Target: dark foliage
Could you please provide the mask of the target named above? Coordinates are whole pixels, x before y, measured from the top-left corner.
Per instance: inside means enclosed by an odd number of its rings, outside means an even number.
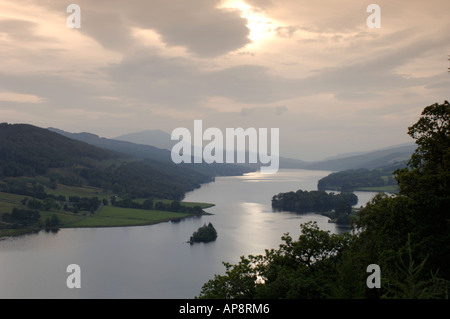
[[[351,192],[358,188],[398,185],[392,173],[397,169],[405,167],[406,163],[398,163],[396,164],[376,169],[356,169],[348,170],[332,173],[318,181],[318,190],[331,190]]]
[[[0,123],[0,171],[2,176],[24,176],[45,175],[50,168],[56,168],[71,167],[75,165],[80,165],[88,167],[92,167],[96,162],[109,159],[123,158],[124,155],[117,153],[96,148],[87,144],[69,139],[48,130],[25,124],[18,124],[12,125],[5,123]]]
[[[299,190],[295,192],[281,193],[272,197],[272,207],[279,210],[303,213],[310,212],[326,212],[337,209],[341,203],[343,203],[352,206],[358,203],[358,197],[352,193],[339,193],[341,194],[328,193],[324,191],[305,191]]]
[[[202,242],[208,242],[216,240],[217,236],[217,232],[213,225],[210,222],[207,226],[206,224],[202,226],[195,232],[193,234],[190,238],[189,242],[191,243]]]

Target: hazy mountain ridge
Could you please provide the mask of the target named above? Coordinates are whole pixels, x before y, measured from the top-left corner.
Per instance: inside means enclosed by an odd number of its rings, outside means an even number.
[[[167,150],[171,150],[173,146],[178,142],[171,140],[171,134],[168,133],[161,130],[156,129],[154,130],[149,130],[127,134],[112,138],[114,140],[124,141],[133,143],[137,144],[141,144],[148,145]]]
[[[102,148],[116,151],[135,156],[139,158],[155,160],[172,164],[174,165],[171,159],[171,151],[146,144],[138,144],[131,142],[105,138],[99,136],[94,134],[84,132],[80,133],[72,133],[54,128],[48,128],[52,131],[65,136],[69,138],[85,142],[92,145]],[[180,167],[186,167],[212,177],[220,175],[229,176],[240,175],[254,171],[259,167],[235,164],[221,164],[215,163],[211,164],[201,163],[197,163],[193,164],[179,164]]]
[[[387,166],[404,161],[410,158],[417,146],[413,143],[408,144],[404,144],[389,146],[371,151],[346,153],[333,156],[320,161],[309,162],[297,159],[280,156],[280,168],[291,169],[311,169],[339,171],[341,170],[365,168],[369,169]],[[134,142],[138,142],[142,144],[151,145],[152,141],[169,149],[178,142],[170,139],[170,134],[160,130],[149,130],[123,135],[117,138],[125,141]],[[242,164],[249,167],[258,169],[260,165],[250,164]]]
[[[170,160],[170,152],[166,150],[158,148],[153,146],[133,143],[130,142],[104,138],[94,134],[85,132],[77,133],[72,133],[59,129],[51,127],[47,129],[69,138],[87,143],[101,148],[106,149],[112,150],[142,158],[152,159],[162,161],[167,161],[168,157]]]
[[[298,161],[294,159],[280,159],[280,167],[287,168],[327,170],[338,171],[363,168],[372,169],[391,165],[408,160],[416,148],[416,144],[395,146],[367,152],[359,155],[355,155],[346,157],[313,162],[308,162]]]

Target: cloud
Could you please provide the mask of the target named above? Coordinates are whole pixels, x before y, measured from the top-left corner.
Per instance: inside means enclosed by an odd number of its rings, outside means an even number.
[[[45,37],[41,37],[36,34],[36,30],[38,26],[38,24],[34,22],[25,20],[17,19],[5,19],[0,21],[0,33],[6,34],[12,41],[33,42],[46,39]],[[52,38],[47,38],[48,40]]]
[[[276,34],[280,37],[287,38],[291,38],[294,34],[299,28],[294,26],[280,26],[275,29]]]
[[[249,37],[249,30],[246,25],[246,20],[241,17],[238,12],[218,8],[220,0],[152,0],[148,1],[136,0],[130,0],[125,3],[119,0],[109,0],[85,1],[81,0],[77,3],[81,9],[81,27],[79,31],[93,38],[106,48],[121,52],[129,52],[129,50],[141,46],[132,33],[133,28],[152,30],[156,32],[161,36],[161,40],[168,46],[181,46],[186,47],[188,51],[197,56],[205,58],[220,56],[239,49],[250,43]],[[63,5],[60,0],[50,0],[42,4],[55,11],[59,11],[63,13],[61,9]],[[66,1],[68,6],[71,1]]]
[[[68,0],[25,0],[19,6],[10,1],[0,0],[3,9],[0,15],[0,84],[0,110],[11,119],[20,116],[20,120],[88,131],[93,128],[103,135],[102,130],[114,137],[131,130],[157,128],[164,129],[189,124],[193,118],[203,118],[213,126],[281,127],[293,153],[301,149],[295,145],[308,140],[310,151],[322,144],[328,153],[340,147],[337,139],[353,141],[351,147],[367,146],[367,137],[380,144],[387,143],[381,139],[410,125],[423,106],[449,98],[448,55],[450,51],[450,23],[446,14],[450,5],[448,1],[410,1],[407,6],[392,1],[380,0],[382,11],[382,29],[376,30],[368,29],[365,23],[367,17],[366,4],[358,0],[339,2],[332,0],[309,1],[297,0],[247,0],[253,14],[266,18],[264,27],[270,26],[271,32],[263,32],[251,42],[248,22],[239,10],[221,9],[219,0],[129,0],[78,0],[81,10],[81,29],[68,29],[66,24]],[[20,111],[11,111],[20,103]],[[381,126],[384,135],[378,134]],[[357,134],[362,129],[366,135]]]
[[[150,2],[148,10],[143,18],[138,6],[134,6],[135,10],[130,13],[130,17],[135,21],[139,23],[139,27],[144,28],[155,29],[161,36],[163,41],[170,46],[184,46],[191,52],[201,57],[213,57],[222,55],[239,49],[250,43],[249,37],[249,30],[246,25],[247,21],[241,17],[238,12],[217,8],[220,1],[202,0],[194,0],[188,1],[181,0],[177,1],[156,1],[157,4]]]
[[[262,107],[254,107],[250,108],[244,107],[241,109],[240,114],[242,116],[254,116],[258,113],[259,115],[263,114],[266,116],[272,116],[274,115],[279,116],[287,112],[288,108],[285,106],[266,106]]]
[[[45,101],[44,100],[38,96],[34,95],[26,94],[11,92],[0,92],[0,101],[8,102],[23,103],[32,103],[30,104],[42,103]]]

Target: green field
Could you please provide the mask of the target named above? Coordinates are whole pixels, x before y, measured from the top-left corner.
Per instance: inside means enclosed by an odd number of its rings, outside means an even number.
[[[52,189],[45,186],[45,191],[47,194],[60,195],[66,196],[68,198],[69,196],[88,197],[97,197],[101,199],[105,198],[109,198],[110,195],[104,193],[101,189],[87,186],[83,187],[69,186],[58,184],[57,189]]]
[[[4,213],[6,212],[10,213],[12,209],[13,208],[19,205],[20,205],[20,201],[25,197],[22,195],[18,195],[0,192],[0,216]]]
[[[104,206],[98,211],[92,214],[86,211],[82,211],[75,213],[63,210],[62,206],[64,202],[59,202],[59,208],[53,208],[49,210],[39,210],[40,216],[40,222],[43,226],[46,219],[56,215],[61,223],[60,228],[102,227],[117,227],[147,225],[183,218],[193,215],[189,213],[175,212],[156,210],[148,210],[129,208],[125,208],[110,206]],[[0,192],[0,237],[13,236],[33,232],[40,229],[34,229],[29,226],[12,227],[13,225],[3,221],[3,214],[11,214],[12,208],[27,209],[21,202],[25,198],[31,199],[31,197],[22,195]],[[45,186],[45,193],[58,196],[62,195],[69,199],[70,196],[87,197],[95,197],[108,199],[111,194],[105,194],[101,189],[90,187],[83,187],[69,186],[58,184],[55,190]],[[199,206],[204,209],[215,205],[207,203],[181,202],[181,206],[192,207]],[[154,199],[153,202],[162,202],[165,204],[171,204],[172,200],[158,199]],[[139,202],[143,202],[147,199],[138,199]],[[43,184],[47,181],[42,180]]]
[[[190,216],[190,214],[163,211],[126,208],[114,207],[108,206],[102,208],[99,212],[72,223],[65,224],[63,227],[68,227],[72,228],[77,227],[114,227],[133,226],[153,224]]]

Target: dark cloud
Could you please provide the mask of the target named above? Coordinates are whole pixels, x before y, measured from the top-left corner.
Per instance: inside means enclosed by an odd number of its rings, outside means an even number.
[[[350,64],[322,69],[314,75],[303,78],[287,78],[276,74],[269,68],[257,65],[240,65],[212,71],[204,71],[199,64],[183,58],[171,58],[159,56],[155,53],[149,55],[147,50],[128,57],[120,63],[108,69],[112,82],[116,83],[118,91],[125,95],[133,96],[153,103],[157,103],[179,109],[197,107],[204,101],[212,97],[223,97],[240,103],[259,104],[266,104],[297,97],[321,94],[333,94],[337,99],[348,100],[374,99],[392,88],[410,88],[429,85],[443,87],[447,82],[443,79],[430,81],[430,77],[409,77],[398,73],[396,69],[413,59],[429,53],[436,45],[433,40],[424,39],[413,44],[399,47]],[[247,109],[241,114],[248,114]]]
[[[297,91],[289,91],[296,82],[270,73],[270,69],[255,65],[241,65],[214,71],[202,71],[201,66],[183,58],[166,58],[156,55],[146,55],[144,50],[141,54],[133,55],[106,71],[111,75],[113,82],[117,84],[117,90],[129,95],[140,98],[153,103],[159,103],[176,108],[184,108],[197,107],[201,102],[213,97],[224,97],[238,102],[249,103],[259,103],[264,104],[295,96]]]
[[[142,28],[154,29],[162,36],[162,40],[169,46],[184,46],[190,51],[202,57],[211,57],[225,54],[243,47],[251,41],[248,38],[249,34],[249,30],[246,25],[247,21],[239,16],[239,12],[216,8],[220,1],[204,0],[192,0],[188,1],[182,0],[170,1],[146,1],[143,9],[141,0],[134,6],[128,6],[129,9],[128,13],[132,21]]]
[[[250,42],[249,37],[249,30],[246,26],[247,21],[239,16],[238,12],[218,8],[219,0],[151,0],[147,1],[139,0],[120,1],[116,0],[80,0],[76,2],[81,7],[81,26],[80,31],[92,37],[106,48],[121,51],[125,51],[140,45],[132,35],[132,27],[154,30],[160,35],[163,42],[169,46],[182,46],[195,55],[202,57],[210,57],[219,56],[243,47]],[[65,14],[61,9],[67,7],[72,1],[49,0],[43,3],[55,11]]]

